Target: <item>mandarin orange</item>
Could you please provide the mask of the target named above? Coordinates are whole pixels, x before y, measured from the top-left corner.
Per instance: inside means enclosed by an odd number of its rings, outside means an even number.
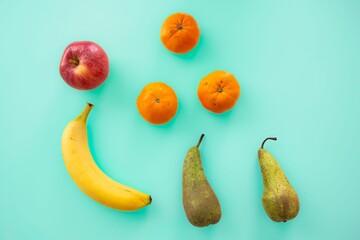
[[[154,82],[145,86],[139,95],[137,99],[137,108],[141,116],[147,121],[153,124],[162,124],[166,123],[172,119],[177,112],[178,104],[177,96],[172,88],[164,83],[160,82]]]
[[[238,82],[234,76],[230,72],[222,71],[218,70],[211,73],[206,76],[201,80],[199,85],[197,94],[199,99],[201,103],[206,109],[215,113],[222,113],[227,111],[231,109],[236,103],[240,95],[240,86]]]
[[[175,53],[182,54],[188,52],[195,47],[200,37],[200,31],[197,23],[195,19],[190,15],[185,13],[176,13],[169,16],[164,22],[161,28],[160,34],[160,38],[164,46],[170,51]]]

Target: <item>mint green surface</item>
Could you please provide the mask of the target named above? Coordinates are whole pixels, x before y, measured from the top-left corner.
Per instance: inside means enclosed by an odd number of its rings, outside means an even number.
[[[203,1],[83,1],[24,1],[0,0],[0,130],[0,240],[97,240],[102,239],[195,240],[272,239],[360,239],[359,216],[360,148],[360,1],[341,0]],[[153,203],[140,211],[128,213],[109,209],[91,200],[79,190],[68,175],[61,156],[60,141],[64,126],[81,111],[87,101],[96,105],[89,118],[88,127],[91,150],[101,169],[114,179],[152,195]],[[195,145],[201,133],[206,135],[200,148],[206,173],[222,205],[223,215],[219,224],[201,229],[190,225],[183,210],[181,192],[181,176],[183,160],[189,147]],[[261,205],[262,183],[257,157],[257,151],[263,139],[269,136],[278,136],[278,142],[268,142],[266,146],[277,159],[300,197],[301,207],[298,217],[286,223],[274,223],[266,215]],[[102,46],[109,56],[111,72],[107,81],[100,88],[90,91],[79,91],[71,88],[62,80],[58,69],[62,52],[69,43],[78,40],[91,40]],[[205,110],[199,102],[196,93],[200,78],[217,69],[231,71],[241,84],[241,96],[236,106],[228,113],[216,115]],[[144,85],[154,81],[164,81],[176,91],[179,102],[178,114],[169,124],[155,127],[143,120],[136,110],[136,99]],[[201,37],[196,49],[185,55],[175,55],[165,49],[159,39],[160,26],[167,15],[183,10],[195,17],[201,29]]]

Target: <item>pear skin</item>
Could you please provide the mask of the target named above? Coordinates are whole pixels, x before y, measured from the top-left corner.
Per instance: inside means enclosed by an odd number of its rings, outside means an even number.
[[[182,188],[183,204],[186,215],[191,224],[197,227],[204,227],[209,225],[218,223],[221,217],[221,208],[217,197],[206,177],[203,169],[199,150],[199,146],[205,134],[202,134],[197,145],[190,148],[186,155],[183,167],[182,184]]]
[[[266,141],[269,140],[278,140],[275,138],[266,138],[263,142],[260,149],[258,151],[258,156],[263,180],[264,190],[262,197],[262,202],[264,209],[271,220],[278,222],[285,222],[292,219],[296,217],[299,211],[300,205],[299,199],[297,194],[295,190],[291,185],[288,180],[277,161],[268,151],[263,148]]]

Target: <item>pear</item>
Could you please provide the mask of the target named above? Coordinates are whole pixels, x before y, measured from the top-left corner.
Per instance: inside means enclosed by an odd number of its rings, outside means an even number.
[[[199,149],[200,144],[205,134],[202,134],[196,146],[191,147],[187,153],[184,161],[182,179],[182,188],[183,204],[186,215],[191,224],[197,227],[204,227],[209,225],[218,223],[221,217],[221,209],[220,204],[216,195],[209,183],[205,175],[202,165]]]
[[[270,219],[276,222],[285,222],[292,219],[296,217],[299,211],[300,205],[298,196],[296,192],[287,179],[287,178],[276,160],[268,151],[264,149],[264,145],[267,140],[278,140],[274,137],[270,137],[265,139],[262,144],[260,149],[258,151],[258,155],[262,176],[264,187],[264,191],[262,197],[262,203],[265,210]]]

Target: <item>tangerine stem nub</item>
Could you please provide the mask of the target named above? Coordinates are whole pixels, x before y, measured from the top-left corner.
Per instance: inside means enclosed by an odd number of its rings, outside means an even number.
[[[261,149],[263,149],[264,145],[267,140],[272,140],[276,141],[278,139],[275,137],[269,137],[267,138],[263,141],[261,145]]]
[[[204,135],[203,133],[200,137],[200,138],[196,146],[198,148],[200,145],[204,136]]]

